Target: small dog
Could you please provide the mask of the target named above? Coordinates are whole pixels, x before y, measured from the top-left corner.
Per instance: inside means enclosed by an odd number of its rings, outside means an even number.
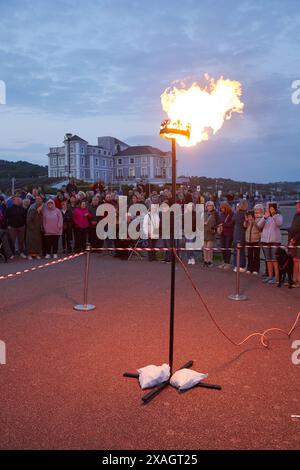
[[[287,253],[285,249],[278,247],[276,251],[275,255],[278,262],[279,270],[279,281],[277,285],[277,287],[281,287],[282,282],[285,280],[286,274],[288,277],[289,288],[292,288],[293,280],[293,259],[291,255]]]

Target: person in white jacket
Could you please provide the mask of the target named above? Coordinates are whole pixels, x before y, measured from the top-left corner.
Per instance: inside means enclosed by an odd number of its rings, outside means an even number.
[[[151,209],[148,213],[144,218],[143,223],[143,232],[145,237],[148,241],[148,248],[155,248],[159,239],[160,218],[159,211],[159,207],[158,203],[152,201]],[[148,260],[153,261],[156,259],[155,252],[150,250],[148,253]]]

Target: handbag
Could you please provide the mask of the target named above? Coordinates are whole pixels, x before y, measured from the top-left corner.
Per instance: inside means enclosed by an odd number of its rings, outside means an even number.
[[[217,234],[220,235],[223,233],[223,224],[221,224],[217,226]],[[225,224],[229,216],[228,214],[224,222]]]

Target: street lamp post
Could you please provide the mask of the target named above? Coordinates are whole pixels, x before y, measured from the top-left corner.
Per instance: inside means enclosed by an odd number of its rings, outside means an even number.
[[[70,140],[72,136],[72,134],[70,133],[66,133],[65,136],[65,141],[69,142],[68,143],[68,178],[72,177],[71,176],[71,168],[70,151]]]

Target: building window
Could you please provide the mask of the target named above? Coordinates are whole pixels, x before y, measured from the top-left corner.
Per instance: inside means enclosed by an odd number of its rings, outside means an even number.
[[[81,154],[84,154],[84,147],[81,147]]]
[[[117,171],[117,176],[118,178],[122,178],[123,176],[123,169],[122,168],[118,168]]]
[[[142,157],[141,161],[142,159],[142,163],[147,163],[148,159],[147,161],[147,157],[143,156]]]
[[[160,167],[156,167],[156,176],[159,177],[162,175],[161,170],[161,168]]]
[[[98,154],[101,154],[101,150],[98,150]]]
[[[106,161],[104,158],[102,161],[102,166],[105,167],[106,167]]]
[[[108,154],[106,153],[108,152],[104,151],[104,155]]]
[[[113,166],[113,161],[111,159],[109,162],[111,169]]]
[[[130,167],[129,170],[129,177],[130,177],[134,178],[135,176],[135,169],[134,167]]]
[[[165,179],[166,175],[166,168],[162,168],[162,175]]]
[[[147,177],[147,167],[142,167],[141,170],[141,176],[143,177]]]
[[[65,161],[64,156],[63,158],[59,158],[59,166],[63,166]]]
[[[99,166],[99,160],[97,157],[95,160],[95,165],[98,166]]]
[[[122,163],[122,159],[120,157],[118,160],[118,164],[121,165]]]
[[[134,159],[132,156],[130,159],[130,164],[134,164]]]
[[[70,159],[70,164],[73,165],[75,164],[75,160],[72,156]]]
[[[52,165],[56,165],[57,164],[57,160],[55,156],[53,159],[52,157]]]
[[[81,157],[81,165],[84,165],[84,159],[85,158]]]

